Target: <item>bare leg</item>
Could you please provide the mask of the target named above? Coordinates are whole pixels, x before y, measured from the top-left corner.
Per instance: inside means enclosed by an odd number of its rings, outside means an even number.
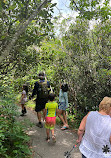
[[[67,111],[63,110],[63,117],[66,124],[68,125],[67,116],[66,117],[66,112]]]
[[[52,135],[52,139],[54,143],[56,142],[56,138],[54,134],[54,129],[51,130]]]
[[[62,114],[62,110],[59,109],[59,112],[58,117],[60,118],[64,125],[66,125],[66,123],[64,119],[61,114]]]
[[[52,129],[51,131],[52,137],[54,134],[54,129]]]
[[[46,129],[47,138],[50,138],[50,129]]]
[[[37,124],[38,127],[43,128],[43,124],[41,122],[41,111],[39,112],[37,112],[37,117],[39,122]]]
[[[45,121],[45,109],[43,109],[43,121]]]
[[[41,122],[41,112],[37,112],[37,117],[39,122]]]
[[[24,104],[21,104],[22,110],[24,110]]]

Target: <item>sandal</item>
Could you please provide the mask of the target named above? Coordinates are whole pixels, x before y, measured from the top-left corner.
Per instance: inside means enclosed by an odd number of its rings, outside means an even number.
[[[55,144],[56,141],[56,139],[55,135],[52,135],[52,139]]]
[[[69,128],[67,126],[63,126],[61,129],[61,130],[65,130]]]

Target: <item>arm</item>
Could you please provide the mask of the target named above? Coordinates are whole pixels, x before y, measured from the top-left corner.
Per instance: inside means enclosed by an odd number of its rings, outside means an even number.
[[[47,81],[48,91],[49,94],[51,90],[51,86],[49,81]]]
[[[48,106],[46,102],[45,107],[45,119],[47,115],[47,106]]]
[[[25,96],[25,94],[23,90],[20,101],[21,102]]]
[[[56,110],[56,116],[58,116],[59,112],[58,107]]]
[[[25,93],[24,95],[23,93],[21,98],[22,100],[25,96]]]
[[[59,112],[58,108],[58,104],[57,103],[56,110],[56,116],[58,116]]]
[[[37,82],[36,82],[34,86],[33,92],[32,93],[31,98],[33,98],[33,96],[37,94],[38,86],[39,86]]]
[[[48,88],[50,88],[50,83],[51,82],[47,81]]]
[[[110,145],[111,143],[111,135],[110,137]]]
[[[45,116],[46,118],[47,110],[47,109],[45,109]]]
[[[78,136],[77,143],[80,143],[82,139],[83,135],[85,131],[86,122],[89,112],[82,120],[79,127],[78,132]]]
[[[24,93],[23,95],[22,93],[21,98],[19,102],[21,102],[23,100],[24,96]]]

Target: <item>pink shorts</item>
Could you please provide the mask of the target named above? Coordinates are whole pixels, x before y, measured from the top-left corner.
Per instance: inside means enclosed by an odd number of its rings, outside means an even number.
[[[56,116],[54,117],[46,117],[46,119],[45,128],[50,129],[52,129],[50,130],[54,129],[56,122]]]

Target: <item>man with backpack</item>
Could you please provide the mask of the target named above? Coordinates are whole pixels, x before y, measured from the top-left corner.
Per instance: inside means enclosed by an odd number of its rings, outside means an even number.
[[[33,98],[34,95],[37,95],[36,101],[36,105],[35,110],[37,113],[37,117],[39,122],[37,124],[38,127],[42,128],[43,126],[42,122],[41,121],[41,111],[43,111],[44,118],[45,116],[45,105],[48,101],[48,97],[50,89],[50,85],[49,81],[46,81],[45,74],[44,72],[40,72],[38,76],[40,80],[41,81],[35,82],[35,84],[32,94],[31,98]]]

